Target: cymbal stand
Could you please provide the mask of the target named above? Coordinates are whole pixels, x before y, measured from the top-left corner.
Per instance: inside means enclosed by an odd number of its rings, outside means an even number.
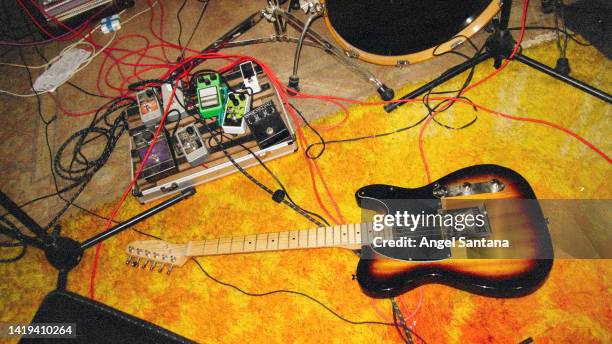
[[[313,1],[308,10],[309,16],[304,23],[290,12],[291,1],[288,1],[287,9],[282,8],[279,0],[267,0],[267,7],[252,14],[239,24],[227,32],[203,50],[201,52],[215,52],[225,48],[244,46],[255,44],[278,42],[285,43],[297,43],[296,52],[294,58],[293,72],[287,85],[295,90],[299,90],[299,79],[297,75],[302,46],[306,45],[319,48],[333,56],[342,64],[374,87],[384,101],[393,99],[394,91],[383,83],[370,71],[356,62],[342,50],[311,28],[311,24],[325,15],[325,7],[318,1]],[[241,40],[234,40],[258,24],[263,18],[274,26],[274,34],[267,37]],[[192,59],[170,77],[178,75],[181,71],[195,66],[206,59]],[[299,38],[288,35],[288,26],[301,33]]]

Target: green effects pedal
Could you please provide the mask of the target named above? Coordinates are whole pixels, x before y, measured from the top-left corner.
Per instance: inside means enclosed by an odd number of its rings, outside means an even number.
[[[229,134],[244,134],[246,131],[246,123],[243,116],[250,111],[251,101],[251,95],[245,92],[230,92],[228,95],[228,99],[222,123],[222,127],[223,131]]]
[[[221,118],[219,117],[223,115],[226,99],[227,89],[228,88],[221,86],[221,79],[219,73],[213,73],[204,75],[198,77],[196,81],[198,104],[199,113],[203,119],[207,119],[215,117]]]

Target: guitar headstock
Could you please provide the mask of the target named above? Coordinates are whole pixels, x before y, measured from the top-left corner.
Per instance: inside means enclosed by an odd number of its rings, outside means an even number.
[[[145,270],[148,265],[150,272],[157,268],[158,272],[162,272],[165,266],[168,265],[167,274],[170,274],[174,266],[181,266],[185,264],[188,258],[186,255],[186,245],[168,243],[161,240],[149,240],[145,241],[135,241],[130,243],[126,249],[126,253],[130,256],[125,264],[132,265],[135,269],[140,266]]]

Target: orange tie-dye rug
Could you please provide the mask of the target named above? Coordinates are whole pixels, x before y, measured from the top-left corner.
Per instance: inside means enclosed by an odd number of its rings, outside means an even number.
[[[128,242],[147,238],[130,230],[103,243],[95,286],[97,300],[202,343],[397,343],[401,341],[395,328],[378,325],[353,325],[341,320],[315,302],[299,295],[280,293],[256,298],[210,280],[193,261],[167,275],[126,267],[124,250]],[[612,265],[609,260],[582,260],[558,259],[544,285],[532,295],[517,299],[493,299],[473,295],[444,286],[426,285],[402,296],[409,324],[429,343],[517,343],[531,336],[535,343],[612,343]],[[515,169],[529,181],[539,198],[611,198],[611,164],[571,136],[550,127],[506,119],[479,111],[476,123],[463,130],[450,130],[431,124],[423,132],[423,146],[432,180],[469,165],[492,163]],[[312,250],[200,258],[199,262],[210,275],[255,294],[283,288],[307,293],[350,321],[391,321],[390,300],[373,300],[365,296],[352,278],[359,257],[343,249]],[[239,173],[198,187],[195,196],[135,227],[140,230],[176,242],[223,236],[308,228],[313,225],[286,207],[276,203]],[[610,106],[599,100],[518,63],[511,63],[502,73],[469,93],[470,100],[506,113],[552,121],[577,132],[608,154],[612,153]],[[381,183],[415,187],[427,182],[418,147],[419,128],[382,138],[329,146],[318,161],[323,175],[347,223],[359,222],[360,212],[354,200],[355,189],[368,184]],[[19,263],[0,266],[0,322],[29,322],[45,294],[55,287],[56,273],[39,251],[32,249]],[[385,132],[408,125],[425,115],[423,105],[408,105],[389,115],[379,107],[352,106],[348,120],[341,127],[321,132],[329,140]],[[282,179],[294,200],[305,208],[321,212],[314,196],[302,147],[299,152],[267,164]],[[573,76],[609,91],[611,87],[610,62],[593,48],[570,45]],[[64,234],[81,240],[102,229],[105,222],[84,214],[63,220]],[[69,275],[68,290],[88,296],[94,250],[88,250],[79,266]],[[456,126],[471,120],[475,112],[470,106],[456,105],[438,119]],[[557,55],[553,43],[527,50],[525,54],[553,66]],[[135,199],[129,198],[117,217],[124,219],[145,209]],[[338,123],[344,115],[339,112],[314,123],[320,126]],[[260,166],[249,171],[269,186],[274,183]],[[475,81],[493,71],[489,62],[476,68]],[[108,204],[95,210],[107,216],[114,205]],[[305,128],[308,140],[315,143],[316,137]],[[444,87],[455,90],[460,79]],[[406,85],[398,95],[416,86]],[[326,196],[323,202],[332,209]]]

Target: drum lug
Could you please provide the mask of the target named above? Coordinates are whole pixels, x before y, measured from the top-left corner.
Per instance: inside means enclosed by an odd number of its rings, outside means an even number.
[[[409,65],[410,63],[409,61],[405,60],[398,60],[396,63],[396,67],[401,69],[402,68]]]
[[[356,50],[352,49],[346,49],[348,50],[344,50],[345,54],[350,58],[359,58],[359,54]]]

